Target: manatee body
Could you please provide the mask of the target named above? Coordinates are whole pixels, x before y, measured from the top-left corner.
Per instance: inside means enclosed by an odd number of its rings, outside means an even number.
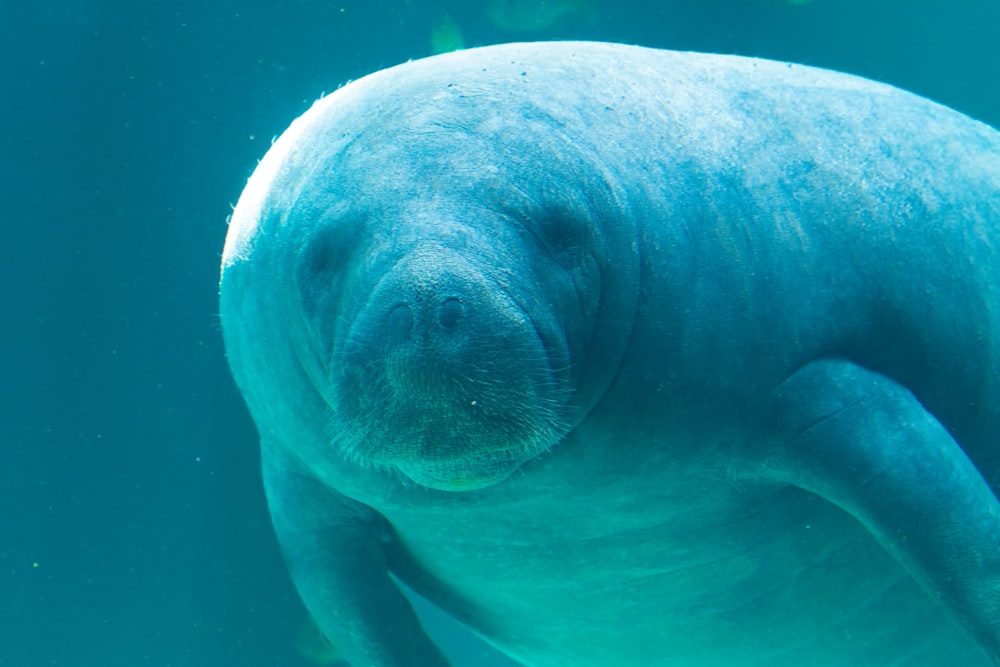
[[[526,666],[707,667],[986,666],[1000,661],[1000,133],[953,111],[888,86],[833,72],[770,61],[568,41],[486,47],[415,61],[368,76],[315,103],[272,147],[250,180],[232,218],[223,261],[221,312],[230,364],[262,436],[264,478],[274,523],[296,585],[325,635],[358,667],[438,667],[447,665],[395,583],[403,581]]]

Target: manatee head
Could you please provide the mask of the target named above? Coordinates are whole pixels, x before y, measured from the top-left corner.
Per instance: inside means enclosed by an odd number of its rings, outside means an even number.
[[[393,471],[420,485],[441,490],[475,489],[495,484],[556,445],[600,397],[624,351],[638,287],[634,233],[613,182],[594,156],[597,149],[553,129],[565,125],[524,90],[520,98],[467,95],[485,85],[415,62],[368,77],[315,104],[272,148],[248,185],[233,217],[224,260],[222,288],[223,319],[231,365],[260,427],[280,430],[289,419],[312,423],[313,444],[288,443],[360,467]]]
[[[455,211],[439,205],[422,213],[410,209],[406,215],[382,211],[376,220],[366,219],[353,249],[339,249],[345,235],[336,232],[319,234],[308,242],[299,263],[299,288],[315,334],[329,342],[326,397],[330,408],[328,428],[332,444],[347,458],[360,464],[393,467],[417,483],[434,488],[457,489],[487,485],[505,477],[523,463],[552,447],[566,432],[571,422],[572,379],[569,345],[582,321],[561,321],[542,294],[565,291],[557,276],[541,277],[511,251],[538,252],[522,238],[497,253],[493,238],[462,218],[471,215],[480,223],[488,211]],[[344,252],[352,279],[339,282],[328,262]],[[415,239],[407,240],[416,227],[421,228]]]

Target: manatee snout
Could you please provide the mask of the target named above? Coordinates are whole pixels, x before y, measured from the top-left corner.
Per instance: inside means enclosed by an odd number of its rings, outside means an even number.
[[[438,354],[460,354],[488,330],[490,304],[484,302],[483,278],[456,260],[419,258],[401,262],[378,281],[370,297],[351,327],[348,345],[370,345],[381,348],[383,353]],[[351,354],[369,354],[352,349]]]
[[[390,308],[387,317],[385,332],[392,339],[402,343],[412,339],[414,335],[426,338],[452,335],[460,332],[459,328],[464,324],[468,311],[467,301],[460,296],[450,296],[442,297],[435,295],[428,300],[422,299],[415,303],[401,301]]]
[[[558,393],[545,345],[528,314],[494,278],[460,255],[443,250],[406,256],[380,277],[348,327],[333,361],[334,412],[343,449],[357,461],[397,468],[419,483],[443,489],[474,488],[499,481],[526,460],[549,447],[562,432]]]
[[[508,335],[525,321],[514,304],[508,301],[501,303],[490,292],[486,277],[459,258],[440,254],[404,258],[378,280],[367,299],[349,326],[341,359],[345,376],[361,377],[386,372],[386,377],[367,380],[384,380],[394,384],[404,376],[436,375],[443,383],[447,374],[465,374],[461,368],[500,342],[494,338],[498,324],[506,322]],[[432,388],[414,386],[413,390],[422,393]],[[398,396],[395,400],[412,400],[418,397]],[[518,324],[509,322],[512,312]]]

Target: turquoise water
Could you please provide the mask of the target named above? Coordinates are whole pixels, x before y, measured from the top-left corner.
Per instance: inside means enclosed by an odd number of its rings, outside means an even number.
[[[293,667],[307,664],[294,649],[304,618],[272,536],[259,481],[256,434],[226,369],[217,320],[217,270],[229,209],[269,141],[323,92],[377,69],[446,48],[528,39],[583,38],[770,57],[829,67],[894,83],[1000,127],[1000,4],[991,0],[817,0],[797,5],[784,0],[568,1],[542,8],[531,2],[320,1],[127,3],[97,0],[85,3],[43,2],[0,5],[4,82],[0,89],[0,176],[0,263],[6,316],[0,322],[0,518],[0,667],[83,667]],[[458,667],[488,666],[480,647],[453,633]]]

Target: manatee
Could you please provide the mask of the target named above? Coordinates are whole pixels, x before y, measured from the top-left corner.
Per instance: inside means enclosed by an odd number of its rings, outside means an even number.
[[[264,482],[274,525],[297,590],[322,631],[355,667],[441,667],[448,664],[400,590],[404,583],[522,664],[541,667],[792,667],[998,665],[1000,641],[1000,132],[950,109],[896,88],[848,75],[780,62],[597,43],[564,42],[496,45],[417,60],[367,76],[314,103],[274,144],[251,177],[232,216],[222,262],[221,315],[229,363],[261,436]]]

